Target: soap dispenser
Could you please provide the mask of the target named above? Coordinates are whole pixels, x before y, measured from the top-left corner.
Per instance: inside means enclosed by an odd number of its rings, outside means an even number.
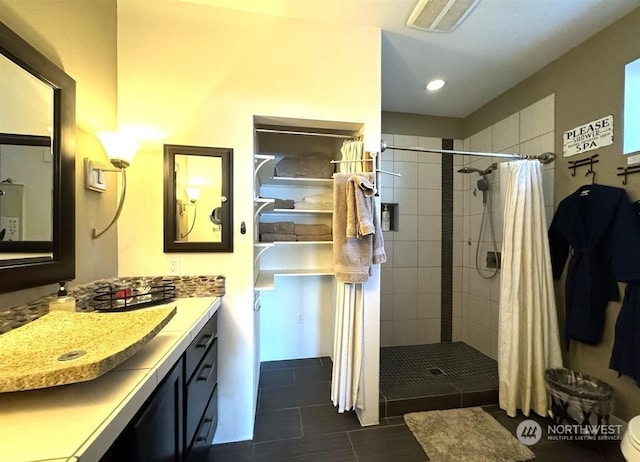
[[[64,281],[59,282],[59,289],[57,293],[57,297],[49,303],[49,310],[51,311],[55,310],[62,311],[76,312],[76,302],[74,297],[68,295],[65,285],[67,283]]]
[[[382,231],[390,231],[391,229],[391,212],[389,209],[387,204],[383,204],[383,206],[381,224]]]

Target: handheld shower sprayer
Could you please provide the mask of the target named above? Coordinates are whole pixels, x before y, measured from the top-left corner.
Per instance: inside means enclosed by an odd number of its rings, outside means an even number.
[[[481,191],[482,193],[483,206],[485,206],[487,202],[487,195],[489,190],[490,184],[485,175],[481,175],[483,176],[477,181],[477,189]]]

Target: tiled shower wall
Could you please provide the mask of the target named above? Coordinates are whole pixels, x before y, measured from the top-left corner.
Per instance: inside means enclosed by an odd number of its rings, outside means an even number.
[[[475,256],[483,210],[482,193],[477,190],[478,174],[468,174],[454,173],[454,253],[453,340],[462,340],[496,360],[498,347],[498,316],[500,285],[500,272],[493,279],[483,279],[476,270]],[[554,151],[554,95],[551,95],[464,140],[464,151],[497,152],[513,152],[530,155]],[[497,249],[501,250],[503,230],[503,211],[506,177],[502,178],[499,169],[491,173],[490,199]],[[553,191],[554,163],[543,165],[543,185],[548,226],[553,215]],[[486,221],[480,242],[479,260],[481,273],[487,277],[492,271],[486,268],[486,253],[494,247]],[[483,169],[500,159],[483,157],[457,156],[454,160],[456,171],[464,165]]]
[[[381,346],[433,343],[450,340],[445,336],[452,325],[452,341],[463,341],[493,358],[497,358],[498,318],[500,272],[493,279],[483,279],[475,269],[475,255],[483,209],[481,192],[477,190],[478,175],[457,173],[458,169],[467,166],[483,169],[501,159],[455,155],[451,161],[447,155],[386,149],[382,154],[382,170],[400,173],[401,177],[381,175],[381,203],[398,203],[396,217],[397,230],[384,233],[387,262],[382,267],[381,290]],[[453,150],[489,152],[514,152],[533,155],[554,150],[554,95],[549,96],[465,140],[454,142]],[[491,174],[490,199],[497,249],[502,250],[502,218],[504,187],[501,190],[500,169]],[[388,145],[442,149],[442,139],[384,133],[383,138]],[[548,224],[553,214],[553,163],[542,167]],[[486,222],[479,253],[482,274],[492,274],[485,267],[487,249],[494,246]],[[443,164],[454,169],[452,184],[443,184],[451,175],[443,174]],[[443,199],[443,191],[453,194],[453,206],[441,205],[452,203]],[[453,221],[453,236],[442,236],[449,228],[442,225]],[[448,281],[452,282],[452,294],[441,293]],[[452,258],[452,265],[443,259]]]
[[[441,341],[441,324],[443,320],[441,287],[442,282],[442,169],[443,157],[439,154],[386,149],[382,154],[382,170],[400,173],[402,177],[381,174],[381,203],[396,203],[396,230],[384,233],[387,262],[382,267],[381,290],[381,346],[385,346],[436,343]],[[438,138],[385,134],[382,138],[390,145],[442,149],[442,139]],[[444,321],[451,323],[451,307],[449,303],[449,311],[444,313]],[[462,149],[461,140],[453,148]]]

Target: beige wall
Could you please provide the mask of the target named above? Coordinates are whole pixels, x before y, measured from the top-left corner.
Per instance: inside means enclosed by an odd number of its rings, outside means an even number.
[[[84,189],[83,157],[87,156],[105,161],[104,154],[94,134],[96,130],[114,128],[116,123],[116,0],[0,0],[0,20],[17,33],[72,77],[76,82],[76,278],[70,286],[102,278],[115,276],[117,272],[117,256],[116,231],[112,231],[98,240],[91,239],[91,229],[95,226],[101,227],[107,223],[115,209],[114,189],[102,196]],[[0,304],[17,304],[53,293],[57,290],[57,284],[0,295]]]
[[[559,156],[555,163],[555,198],[556,204],[591,178],[584,178],[585,169],[578,170],[577,176],[571,177],[567,162],[588,157],[583,155],[567,158],[562,157],[562,136],[563,132],[596,119],[612,114],[614,118],[614,144],[589,153],[598,153],[600,161],[596,166],[597,183],[622,187],[620,178],[616,176],[616,167],[626,165],[626,160],[622,153],[622,129],[624,65],[640,56],[640,9],[637,9],[534,75],[466,118],[464,122],[465,137],[475,133],[551,93],[555,93],[555,151]],[[565,360],[565,366],[597,377],[611,384],[615,389],[616,407],[614,413],[625,420],[640,413],[640,394],[634,381],[626,377],[618,378],[616,373],[608,368],[614,336],[614,326],[621,304],[611,302],[608,307],[604,337],[600,346],[589,346],[575,342]],[[640,177],[631,177],[625,188],[632,200],[640,199]],[[560,316],[564,313],[563,281],[556,283],[556,295]]]
[[[386,111],[382,113],[382,131],[387,134],[396,134],[427,137],[455,139],[463,139],[462,135],[463,119],[459,118],[431,116],[424,115],[393,112]],[[390,145],[389,140],[384,140]]]
[[[256,397],[254,368],[258,360],[254,347],[258,333],[254,323],[253,302],[253,149],[253,115],[365,123],[365,144],[377,151],[380,135],[380,31],[376,29],[325,25],[218,9],[187,2],[156,2],[152,10],[142,1],[119,0],[118,5],[118,117],[120,129],[141,124],[162,134],[157,140],[144,142],[128,171],[128,197],[119,224],[119,275],[168,274],[170,256],[162,251],[162,143],[225,147],[234,148],[234,253],[180,254],[180,274],[225,274],[227,287],[219,320],[220,324],[220,417],[216,441],[221,442],[252,438],[253,414]],[[376,321],[370,332],[378,332],[377,286],[369,315]],[[246,235],[239,232],[243,220],[247,228]],[[377,381],[373,407],[377,409]],[[377,363],[370,367],[377,375]]]

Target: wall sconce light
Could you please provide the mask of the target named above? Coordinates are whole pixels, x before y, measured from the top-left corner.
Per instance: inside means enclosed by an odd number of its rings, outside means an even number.
[[[117,132],[97,132],[96,135],[101,142],[111,163],[116,168],[112,168],[86,158],[85,159],[85,185],[87,189],[102,192],[106,192],[106,182],[104,176],[104,172],[116,172],[122,174],[122,185],[119,203],[115,215],[109,224],[103,231],[97,232],[94,227],[91,238],[96,239],[105,233],[118,219],[122,210],[126,194],[126,173],[125,169],[129,166],[135,153],[139,146],[136,141]]]
[[[190,204],[183,205],[186,211],[186,205],[193,205],[194,209],[193,218],[191,225],[186,233],[180,235],[180,239],[187,237],[192,231],[194,227],[197,213],[197,205],[196,201],[197,201],[199,197],[201,192],[200,188],[194,187],[185,187],[185,191]]]
[[[188,199],[191,203],[195,203],[198,199],[200,195],[201,191],[200,188],[194,187],[185,187],[185,191]]]

